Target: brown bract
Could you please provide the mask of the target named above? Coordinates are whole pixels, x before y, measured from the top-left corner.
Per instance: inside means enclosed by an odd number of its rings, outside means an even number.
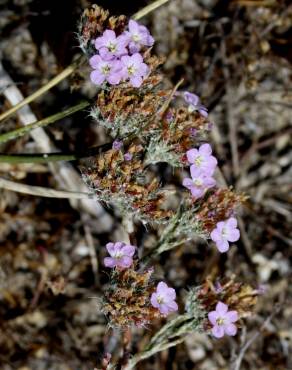
[[[236,282],[234,277],[221,281],[220,284],[217,282],[218,285],[217,288],[211,280],[207,279],[202,286],[198,289],[197,293],[197,297],[201,304],[204,309],[208,312],[214,310],[219,300],[220,301],[228,305],[229,310],[237,310],[239,317],[245,317],[250,315],[257,301],[258,294],[258,290],[247,284],[239,282]]]
[[[159,220],[167,218],[171,215],[171,212],[163,209],[162,207],[165,197],[163,193],[159,191],[159,184],[157,179],[153,178],[148,181],[146,175],[142,161],[138,158],[143,149],[141,145],[132,144],[129,148],[127,152],[133,155],[132,161],[125,161],[123,151],[112,149],[100,155],[98,158],[94,159],[91,166],[82,169],[83,174],[89,186],[93,188],[101,199],[108,202],[115,201],[115,206],[120,207],[123,212],[132,212],[143,219],[154,220]]]
[[[143,272],[138,272],[133,268],[121,270],[115,270],[112,274],[109,288],[105,293],[105,300],[102,306],[104,313],[109,317],[110,325],[126,327],[134,324],[139,327],[144,326],[151,322],[152,320],[161,316],[158,310],[151,306],[150,300],[151,296],[155,289],[153,282],[151,282],[151,276],[153,272],[153,269],[149,269]]]
[[[121,34],[124,30],[126,25],[127,20],[126,16],[122,15],[118,17],[110,16],[108,11],[102,8],[95,4],[93,4],[90,9],[89,7],[83,12],[79,26],[79,36],[81,43],[81,45],[88,54],[91,54],[91,42],[96,38],[102,34],[106,29],[110,29],[115,31],[117,35]]]
[[[210,232],[216,227],[217,222],[223,221],[229,218],[233,213],[236,208],[246,201],[247,197],[242,193],[236,193],[229,189],[216,189],[216,192],[210,192],[208,197],[202,204],[196,216],[197,219],[202,222],[203,228]]]

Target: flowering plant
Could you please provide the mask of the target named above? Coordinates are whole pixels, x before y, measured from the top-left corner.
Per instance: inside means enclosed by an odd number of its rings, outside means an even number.
[[[178,91],[182,81],[169,90],[163,87],[163,76],[158,69],[163,60],[152,55],[153,37],[145,26],[132,19],[128,21],[124,16],[110,17],[108,12],[95,5],[83,13],[79,30],[80,45],[86,54],[91,68],[90,79],[97,88],[97,95],[90,114],[96,122],[105,128],[114,141],[112,145],[82,167],[83,178],[99,199],[118,210],[124,220],[131,223],[131,236],[135,229],[134,222],[141,222],[145,225],[149,224],[157,229],[158,238],[149,253],[141,256],[140,247],[131,245],[126,241],[110,242],[106,246],[109,255],[103,259],[105,267],[110,268],[109,287],[100,303],[101,309],[108,318],[110,325],[114,327],[130,328],[134,325],[143,327],[170,314],[175,317],[154,337],[142,355],[137,354],[127,364],[126,369],[131,369],[142,359],[183,340],[186,334],[195,330],[210,333],[216,338],[236,334],[244,306],[246,314],[255,303],[255,294],[251,287],[246,288],[232,280],[222,285],[220,291],[214,288],[214,284],[207,281],[200,286],[191,288],[183,305],[174,288],[162,281],[154,283],[154,268],[146,266],[153,263],[153,257],[198,237],[214,242],[219,252],[228,252],[230,242],[236,242],[240,237],[235,216],[238,205],[244,201],[244,195],[234,193],[231,189],[219,187],[216,180],[218,162],[207,139],[211,126],[207,108],[202,105],[198,96],[187,91]],[[163,162],[171,167],[181,169],[177,175],[181,184],[171,189],[160,184],[154,165]],[[248,289],[250,298],[243,303],[241,294],[243,289]],[[170,205],[168,200],[171,193],[178,200]],[[184,169],[189,167],[190,177],[186,177]]]

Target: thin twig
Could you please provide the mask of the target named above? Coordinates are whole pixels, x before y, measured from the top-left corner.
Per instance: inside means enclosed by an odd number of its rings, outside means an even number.
[[[46,84],[39,89],[34,93],[29,96],[5,112],[0,115],[0,121],[4,120],[10,116],[22,107],[28,104],[37,99],[63,80],[71,75],[85,60],[84,55],[78,57],[78,59],[70,65]],[[171,0],[156,0],[151,4],[142,9],[133,15],[134,19],[138,20],[145,16],[166,3]]]
[[[170,1],[171,0],[157,0],[150,4],[139,11],[132,16],[132,18],[138,20],[149,14],[156,9]]]
[[[43,86],[34,93],[29,96],[8,110],[0,115],[0,121],[4,120],[10,116],[22,107],[30,103],[35,100],[39,97],[41,96],[53,87],[58,84],[63,80],[73,73],[82,63],[83,60],[84,62],[84,58],[85,57],[81,56],[79,58],[51,80],[45,85]]]
[[[105,144],[90,148],[83,152],[79,152],[61,153],[57,152],[53,153],[29,154],[11,154],[9,155],[0,153],[0,162],[17,164],[20,163],[47,163],[65,161],[74,161],[80,159],[88,158],[88,157],[97,155],[104,151],[108,149],[112,146],[112,143],[105,143]]]
[[[74,113],[83,109],[89,105],[91,103],[84,101],[82,101],[76,105],[65,110],[45,118],[27,125],[12,131],[0,135],[0,143],[4,143],[22,136],[34,129],[41,127],[44,127]]]
[[[245,354],[247,350],[251,345],[259,336],[261,334],[271,321],[274,316],[280,311],[281,307],[279,306],[275,308],[275,309],[267,318],[261,326],[256,332],[242,347],[236,359],[234,364],[231,367],[232,370],[240,370],[241,364]]]
[[[37,196],[52,198],[75,199],[94,199],[97,197],[92,193],[77,192],[69,191],[55,190],[50,188],[35,186],[28,185],[19,183],[4,179],[5,178],[0,178],[0,188],[8,190],[22,193]]]

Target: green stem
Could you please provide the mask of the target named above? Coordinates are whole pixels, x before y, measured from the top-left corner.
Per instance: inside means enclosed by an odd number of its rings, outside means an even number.
[[[55,114],[41,120],[32,123],[25,126],[9,132],[0,135],[0,143],[4,143],[13,139],[15,139],[24,135],[34,129],[37,128],[46,126],[74,113],[85,108],[85,107],[89,106],[90,103],[86,101],[82,101],[82,102],[61,112]]]
[[[45,163],[63,161],[72,161],[85,158],[96,155],[112,147],[112,143],[107,143],[105,144],[91,148],[86,151],[78,153],[70,153],[66,154],[62,153],[52,153],[30,154],[14,154],[8,155],[0,153],[0,162],[16,164],[21,163]]]
[[[78,66],[80,66],[85,59],[83,56],[79,56],[77,60],[70,65],[46,84],[39,89],[37,91],[26,98],[0,115],[0,121],[1,121],[10,116],[18,110],[27,104],[28,104],[36,99],[41,96],[53,87],[59,83],[70,75],[76,70]]]

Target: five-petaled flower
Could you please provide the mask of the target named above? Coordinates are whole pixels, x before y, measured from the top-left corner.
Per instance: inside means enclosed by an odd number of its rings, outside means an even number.
[[[143,81],[143,78],[146,77],[149,72],[149,68],[143,61],[141,54],[137,53],[136,53],[131,56],[124,56],[121,58],[122,66],[123,66],[122,70],[122,74],[124,79],[129,79],[133,87],[140,87]]]
[[[185,178],[183,181],[183,186],[184,186],[190,190],[193,196],[197,199],[202,197],[208,189],[213,187],[217,184],[216,183],[215,179],[208,174],[203,172],[194,165],[193,164],[190,168],[191,176],[193,178]]]
[[[212,149],[210,145],[206,143],[201,145],[198,150],[196,149],[191,149],[186,152],[187,158],[189,162],[206,174],[211,176],[214,172],[215,168],[217,164],[218,163],[216,158],[212,155]]]
[[[228,311],[228,306],[222,302],[218,302],[216,306],[216,310],[208,313],[208,318],[213,326],[212,330],[212,334],[217,338],[222,338],[225,334],[230,336],[234,336],[237,332],[237,328],[234,324],[238,319],[238,315],[237,311]]]
[[[206,117],[208,116],[208,112],[206,107],[201,104],[200,101],[199,97],[195,94],[188,92],[184,92],[184,97],[185,101],[189,104],[188,108],[189,112],[191,112],[198,111],[202,116]]]
[[[176,302],[175,301],[176,297],[176,293],[174,289],[173,288],[169,288],[166,283],[162,282],[159,282],[157,286],[156,292],[152,293],[151,298],[151,303],[153,307],[158,309],[162,315],[168,315],[169,313],[174,312],[178,310],[178,306]]]
[[[106,61],[102,59],[99,55],[95,55],[90,58],[89,62],[92,68],[94,68],[90,75],[91,80],[94,84],[99,85],[103,84],[106,81],[113,85],[119,84],[121,80],[121,65],[120,61],[115,60],[111,61]]]
[[[134,20],[130,20],[128,25],[129,31],[125,31],[125,34],[128,40],[129,44],[128,46],[131,54],[133,54],[139,52],[141,48],[141,46],[145,46],[149,47],[153,45],[154,43],[154,38],[151,36],[149,31],[145,26],[141,25],[135,21]]]
[[[113,268],[117,267],[118,268],[123,269],[128,268],[132,265],[133,261],[133,256],[135,252],[135,246],[129,245],[122,242],[118,242],[114,243],[109,243],[105,246],[107,250],[110,255],[110,257],[108,257],[104,258],[104,264],[106,267]]]
[[[231,217],[225,221],[218,222],[216,225],[216,228],[212,231],[210,235],[212,240],[215,242],[218,249],[221,253],[228,251],[229,247],[229,242],[233,242],[237,241],[240,237],[240,233],[238,229],[237,228],[237,220],[233,217]]]
[[[114,31],[112,30],[105,30],[102,36],[98,37],[95,41],[95,46],[103,60],[113,60],[113,59],[121,57],[123,55],[127,55],[128,53],[126,47],[128,43],[127,39],[125,35],[121,35],[117,37]]]

